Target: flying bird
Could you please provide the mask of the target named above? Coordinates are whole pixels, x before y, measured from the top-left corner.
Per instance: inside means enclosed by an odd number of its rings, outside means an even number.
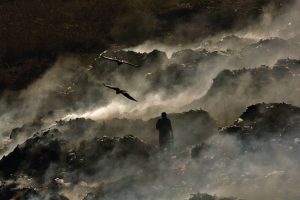
[[[116,62],[118,65],[125,64],[138,68],[136,67],[140,67],[139,66],[129,62],[125,60],[123,60],[116,58],[109,57],[102,55],[104,54],[108,51],[106,50],[102,52],[98,57],[97,59],[96,57],[96,60],[101,58],[111,61]]]
[[[129,99],[137,102],[136,98],[135,100],[132,96],[130,96],[126,90],[122,90],[116,87],[115,87],[108,85],[107,85],[103,83],[104,86],[111,89],[116,91],[116,94],[121,94],[127,98]]]

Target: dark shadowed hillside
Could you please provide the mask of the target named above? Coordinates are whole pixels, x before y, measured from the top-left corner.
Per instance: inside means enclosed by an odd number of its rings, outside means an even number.
[[[300,167],[300,1],[291,0],[137,0],[0,0],[0,200],[300,200]]]
[[[71,141],[78,144],[84,139],[90,139],[96,137],[110,136],[111,137],[120,137],[128,135],[133,135],[137,136],[141,139],[150,144],[156,146],[158,145],[158,133],[155,127],[158,117],[146,121],[142,120],[118,119],[111,119],[96,121],[88,119],[80,118],[65,121],[61,120],[52,125],[51,129],[55,128],[61,132],[62,132],[61,137],[68,141]],[[183,148],[200,143],[217,133],[217,124],[209,115],[206,111],[199,110],[180,113],[169,114],[169,116],[172,121],[174,130],[175,144],[176,148]],[[48,126],[42,119],[38,119],[19,127],[15,128],[6,133],[12,141],[12,145],[17,142],[23,141],[24,139],[32,136],[41,130],[49,130],[44,128]]]
[[[245,107],[252,103],[269,102],[281,102],[292,103],[296,105],[300,105],[298,101],[299,97],[299,76],[300,65],[298,60],[286,59],[277,61],[279,62],[272,67],[262,66],[258,68],[251,69],[229,70],[225,70],[219,73],[218,75],[214,80],[212,85],[206,94],[199,100],[193,102],[192,106],[200,106],[210,111],[212,115],[221,120],[225,118],[231,121],[239,115]]]
[[[275,5],[274,8],[280,8],[290,3],[290,1],[274,0],[250,1],[234,1],[230,0],[222,1],[202,1],[200,2],[191,0],[185,1],[170,0],[166,1],[162,5],[158,0],[144,1],[109,1],[105,0],[100,2],[95,0],[84,2],[79,0],[73,1],[66,1],[56,0],[49,2],[45,2],[38,0],[30,1],[20,1],[10,0],[8,1],[2,1],[0,5],[1,13],[0,21],[2,25],[1,34],[1,51],[2,59],[6,60],[12,58],[24,57],[37,54],[63,51],[82,52],[96,48],[106,48],[112,44],[121,45],[130,45],[137,44],[154,37],[162,37],[169,33],[174,33],[174,39],[180,39],[176,33],[176,27],[189,27],[195,17],[202,18],[206,23],[199,21],[197,29],[188,33],[194,33],[196,38],[202,35],[215,33],[219,31],[233,28],[236,23],[246,23],[256,18],[262,13],[263,7],[271,3]],[[184,39],[193,39],[191,34]]]
[[[250,105],[247,109],[232,126],[227,127],[223,129],[224,134],[225,133],[236,135],[246,141],[250,139],[262,138],[283,137],[288,137],[292,136],[298,132],[300,128],[299,126],[300,118],[300,108],[288,104],[280,103],[275,103],[271,104],[261,103],[263,104]]]
[[[113,133],[117,131],[121,135],[133,130],[140,132],[145,132],[146,124],[154,120],[145,123],[142,127],[138,127],[141,122],[128,120],[117,124],[125,129],[111,127],[110,123],[117,122],[113,121],[98,124],[90,120],[78,119],[63,123],[55,129],[40,131],[15,148],[0,160],[1,177],[0,196],[4,198],[20,197],[22,199],[38,198],[45,199],[47,195],[56,200],[75,199],[83,200],[118,199],[138,199],[142,197],[146,199],[166,198],[200,200],[229,200],[243,199],[248,196],[244,191],[254,191],[253,196],[260,197],[266,194],[252,184],[256,183],[261,187],[265,187],[275,191],[267,192],[268,196],[285,196],[298,198],[297,189],[293,184],[299,180],[296,178],[299,148],[299,120],[300,112],[299,108],[288,104],[257,104],[249,107],[232,126],[224,127],[220,134],[215,134],[205,141],[194,139],[194,143],[199,145],[189,146],[192,150],[185,148],[168,153],[159,151],[155,146],[148,144],[136,137],[130,135],[119,137],[102,136],[98,133],[107,131]],[[198,115],[205,115],[205,113],[193,112],[169,115],[173,122],[189,124],[196,128],[196,124],[189,123]],[[208,191],[212,188],[225,189],[217,195],[196,192]],[[288,189],[279,185],[283,183],[289,185]],[[88,136],[80,135],[81,131],[85,134],[95,134]],[[240,198],[228,197],[221,197],[234,195]],[[187,135],[193,133],[186,130]],[[198,127],[203,130],[203,125]],[[183,139],[177,137],[177,141]]]
[[[221,31],[243,28],[251,22],[258,19],[263,12],[263,8],[271,3],[274,7],[274,14],[292,1],[272,0],[250,1],[203,1],[199,2],[191,0],[185,1],[169,0],[161,4],[158,0],[144,1],[118,1],[104,0],[99,2],[95,0],[89,1],[67,1],[57,0],[46,2],[40,0],[24,1],[9,0],[0,2],[0,22],[1,26],[0,33],[0,89],[19,89],[23,88],[39,77],[53,62],[58,54],[69,52],[82,54],[108,48],[117,48],[136,45],[147,40],[163,40],[171,43],[190,42],[202,37],[216,34]]]

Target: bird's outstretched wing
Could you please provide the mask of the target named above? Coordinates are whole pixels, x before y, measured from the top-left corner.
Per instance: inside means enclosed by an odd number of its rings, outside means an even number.
[[[104,50],[106,51],[101,52],[98,57],[99,57],[99,58],[103,56],[103,54],[104,54],[109,50]]]
[[[124,92],[121,94],[129,99],[137,102],[137,100],[135,99],[126,92]]]
[[[119,62],[121,61],[119,60],[118,59],[105,56],[101,56],[101,58],[112,61]]]
[[[114,58],[103,55],[109,50],[106,50],[101,53],[99,55],[95,60],[102,58],[107,60],[117,62],[118,65],[122,64],[126,64],[134,67],[139,67],[138,65],[131,63],[125,60],[121,60],[117,58]]]
[[[103,83],[103,84],[105,87],[118,91],[116,90],[121,90],[119,88],[108,85]]]
[[[95,66],[90,65],[87,70],[87,71],[91,71],[94,67]]]
[[[139,67],[139,66],[129,62],[125,60],[121,60],[117,58],[108,57],[100,54],[99,58],[101,58],[111,61],[117,62],[119,66],[121,64],[125,64],[135,67]]]
[[[125,64],[138,68],[136,67],[140,67],[138,65],[131,63],[125,60],[121,60],[122,63]]]
[[[102,52],[98,55],[99,56],[95,58],[94,61],[98,60],[99,59],[104,57],[103,54],[104,54],[108,51],[106,50]]]

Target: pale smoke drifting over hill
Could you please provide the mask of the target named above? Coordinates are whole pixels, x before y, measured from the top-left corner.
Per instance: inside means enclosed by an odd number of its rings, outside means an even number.
[[[271,53],[262,50],[256,53],[259,43],[255,46],[243,57],[239,58],[239,51],[245,48],[261,39],[276,36],[287,38],[285,32],[292,34],[291,36],[297,35],[299,24],[298,12],[299,3],[296,3],[279,16],[272,16],[270,11],[271,7],[265,9],[265,14],[262,21],[236,34],[242,36],[240,39],[230,38],[224,39],[220,41],[224,36],[233,34],[235,33],[225,33],[215,37],[206,39],[201,42],[196,42],[190,45],[183,44],[174,47],[165,45],[161,43],[158,44],[151,42],[130,49],[138,51],[140,50],[149,52],[156,48],[166,51],[169,58],[175,51],[192,47],[195,49],[205,48],[209,50],[225,50],[229,47],[235,47],[237,52],[229,53],[222,56],[212,57],[209,53],[207,59],[201,60],[194,62],[192,66],[196,68],[194,75],[190,78],[192,83],[185,87],[180,88],[174,93],[168,96],[164,93],[170,89],[166,87],[160,90],[144,94],[145,88],[151,90],[152,86],[144,80],[147,73],[138,74],[129,80],[125,78],[118,72],[111,74],[116,77],[113,83],[128,90],[140,101],[137,105],[127,101],[119,96],[115,97],[113,92],[105,90],[99,85],[103,82],[95,81],[99,86],[93,88],[102,92],[96,97],[92,97],[87,102],[94,105],[86,109],[84,104],[80,109],[80,104],[77,97],[69,100],[75,107],[76,112],[68,114],[69,116],[82,116],[102,119],[108,117],[137,117],[148,118],[158,115],[162,109],[168,111],[179,112],[181,107],[204,95],[209,88],[212,80],[218,73],[224,69],[236,69],[244,67],[257,67],[263,64],[272,66],[278,59],[287,57],[296,58],[299,54],[299,50],[296,44],[288,49],[277,50],[281,48],[280,44],[271,44],[266,48],[270,48]],[[24,114],[30,120],[36,117],[34,113],[38,109],[43,109],[47,110],[47,104],[44,100],[47,96],[49,89],[41,90],[44,86],[57,89],[61,84],[63,77],[68,76],[70,80],[72,76],[76,77],[75,73],[86,73],[81,70],[72,70],[72,74],[69,70],[73,67],[84,65],[77,61],[67,58],[66,61],[58,61],[57,67],[50,71],[42,78],[22,93],[25,100],[21,107],[25,109]],[[190,63],[183,62],[175,58],[168,62],[174,62],[188,67]],[[165,63],[155,68],[164,69],[168,68],[170,63]],[[4,118],[8,118],[10,112],[20,113],[20,109],[9,111]],[[69,85],[61,85],[63,90],[67,92]],[[97,99],[99,99],[100,106],[94,109]],[[64,62],[62,69],[59,69],[60,62]],[[101,81],[106,82],[107,78],[100,77]],[[262,35],[256,33],[260,31],[268,34]],[[114,98],[113,102],[109,104],[109,98]],[[178,82],[175,76],[172,82]],[[90,81],[93,81],[93,77],[89,75]],[[247,38],[249,37],[254,38],[254,40]],[[3,123],[9,120],[2,120]],[[276,49],[272,53],[272,48]],[[85,82],[78,83],[83,85]],[[67,62],[73,62],[71,65]],[[66,71],[58,71],[66,69]],[[104,67],[102,65],[97,67]],[[149,112],[151,113],[145,116]]]
[[[106,173],[106,168],[94,173],[93,177],[85,176],[80,177],[89,184],[82,183],[78,184],[74,187],[67,188],[63,190],[63,194],[72,199],[81,199],[83,195],[77,191],[83,190],[90,191],[96,194],[100,193],[100,197],[94,199],[141,199],[174,199],[179,200],[188,198],[190,194],[200,192],[205,192],[219,196],[235,196],[242,199],[254,200],[257,199],[274,200],[287,199],[298,199],[300,195],[298,188],[300,181],[298,174],[300,161],[298,157],[300,149],[299,142],[299,127],[295,122],[299,119],[299,108],[292,107],[289,109],[282,108],[290,107],[283,104],[279,105],[264,105],[268,109],[273,110],[271,113],[275,114],[279,112],[279,119],[287,115],[285,122],[272,132],[268,132],[263,126],[275,127],[272,123],[275,120],[270,116],[269,120],[273,120],[266,123],[262,126],[255,127],[266,132],[256,134],[265,135],[259,139],[250,138],[255,131],[251,132],[251,127],[246,126],[243,128],[249,128],[249,138],[245,140],[238,139],[234,136],[228,135],[224,133],[211,137],[201,149],[199,155],[195,154],[191,160],[189,150],[184,151],[177,155],[177,157],[171,158],[166,155],[160,155],[158,158],[154,157],[146,163],[147,167],[143,168],[130,159],[115,171],[111,166],[116,166],[115,162],[110,164],[109,160],[99,161],[109,167],[110,176],[109,180],[115,180],[111,191],[107,191],[102,198],[101,194],[102,189],[106,190],[104,185],[95,182],[93,181],[102,180]],[[250,123],[257,124],[262,120],[268,119],[263,114],[255,115],[249,110],[249,117],[259,118],[259,121],[245,122],[245,124]],[[296,125],[295,129],[290,129],[287,133],[288,127],[292,124]],[[264,108],[257,108],[263,113]],[[298,113],[294,116],[291,111]],[[125,179],[125,174],[129,176]],[[275,111],[278,108],[283,109]],[[283,137],[279,135],[285,134]]]
[[[252,25],[248,28],[240,32],[240,35],[247,37],[254,38],[266,38],[277,37],[285,39],[292,39],[298,36],[298,43],[299,41],[300,23],[299,19],[300,15],[299,11],[300,7],[300,1],[294,1],[296,2],[287,8],[279,15],[275,17],[273,14],[272,9],[273,9],[271,5],[264,9],[264,15],[262,15],[262,20],[258,24]]]
[[[228,37],[220,41],[221,36],[207,39],[200,43],[192,46],[199,51],[195,55],[190,51],[173,54],[177,50],[184,49],[191,46],[184,45],[175,48],[158,44],[159,48],[163,48],[167,53],[170,59],[163,59],[160,65],[141,67],[139,71],[123,65],[119,66],[98,61],[91,72],[87,71],[88,67],[80,61],[73,58],[64,57],[57,61],[56,65],[41,78],[22,93],[15,107],[8,104],[11,109],[1,116],[1,129],[6,130],[16,126],[16,118],[20,125],[24,123],[39,119],[45,127],[53,124],[55,120],[81,117],[96,119],[122,118],[145,119],[158,115],[163,110],[169,112],[181,112],[183,106],[204,95],[209,88],[214,77],[224,69],[238,69],[244,67],[257,67],[262,64],[272,65],[280,58],[295,57],[299,54],[298,43],[289,43],[285,40],[270,40],[270,42],[258,41],[273,36],[288,39],[298,34],[299,23],[296,10],[300,7],[298,3],[287,10],[289,14],[283,14],[270,20],[268,9],[261,23],[238,33],[241,37]],[[143,163],[133,156],[123,160],[110,155],[98,160],[88,172],[75,171],[63,172],[59,178],[63,178],[61,193],[73,200],[81,200],[89,191],[100,195],[104,192],[104,197],[98,199],[123,199],[127,200],[142,199],[187,199],[191,193],[206,192],[223,196],[233,196],[250,200],[259,199],[269,200],[280,199],[298,199],[300,195],[298,190],[299,180],[299,137],[296,131],[286,138],[272,136],[267,140],[252,140],[245,144],[233,136],[217,135],[211,138],[207,142],[208,147],[203,150],[200,156],[191,160],[189,150],[184,150],[175,157],[171,158],[167,155],[155,156]],[[139,102],[132,102],[101,86],[105,81],[128,90]],[[58,165],[52,163],[42,178],[45,185],[55,176]],[[76,149],[79,142],[85,138],[84,134],[80,136],[72,134],[72,141],[77,141],[68,147],[71,153]],[[246,87],[249,83],[249,75],[241,76],[241,84],[237,91],[238,96],[244,95],[239,88]],[[131,49],[138,51],[142,49],[149,52],[158,46],[151,43]],[[216,53],[198,50],[204,47],[210,50],[225,50],[230,47],[239,46],[233,51]],[[80,147],[88,149],[83,154],[93,154],[95,149],[89,149],[89,143]],[[193,129],[198,127],[188,127],[191,123],[187,121],[181,130]],[[279,87],[275,84],[267,87],[270,92]],[[135,54],[131,57],[142,57],[147,55]],[[131,134],[137,134],[144,130],[140,129]],[[282,49],[282,44],[286,44],[287,49]],[[219,98],[216,103],[221,102],[225,99]],[[6,122],[15,122],[7,126]],[[119,151],[117,147],[112,154]],[[255,150],[246,147],[257,147]],[[231,107],[226,107],[229,113]],[[183,130],[181,134],[187,134]],[[59,133],[60,137],[65,136]]]

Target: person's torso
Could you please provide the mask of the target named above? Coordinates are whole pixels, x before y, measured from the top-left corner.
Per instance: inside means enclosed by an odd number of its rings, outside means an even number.
[[[171,131],[170,126],[170,120],[166,118],[164,119],[160,119],[159,124],[159,131],[161,132],[165,132],[167,133]]]

